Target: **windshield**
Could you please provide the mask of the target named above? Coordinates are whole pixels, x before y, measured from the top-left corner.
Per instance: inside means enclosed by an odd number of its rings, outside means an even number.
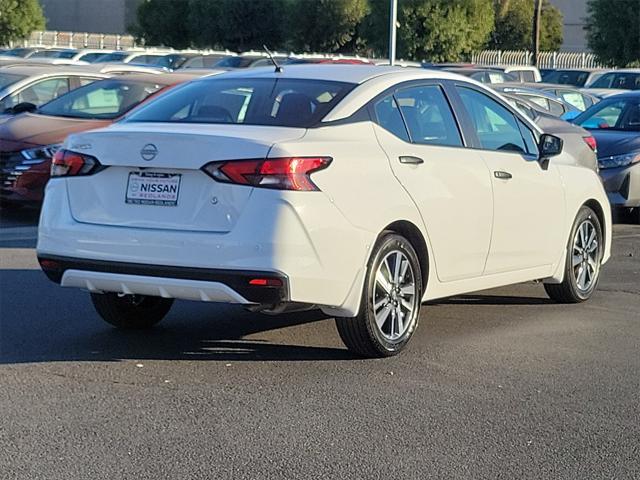
[[[47,115],[87,119],[113,119],[121,116],[130,110],[151,95],[165,86],[148,82],[139,82],[123,79],[109,79],[107,80],[99,81],[77,89],[63,96],[48,103],[39,109],[38,113]]]
[[[246,68],[250,66],[253,62],[262,58],[263,57],[259,57],[236,56],[234,57],[230,57],[224,58],[217,62],[214,66],[224,68]]]
[[[5,56],[24,57],[33,51],[32,49],[26,48],[16,48],[4,52],[0,55]]]
[[[74,51],[68,51],[48,50],[44,50],[34,54],[29,58],[50,58],[67,59],[71,59],[77,53]]]
[[[97,59],[94,63],[118,62],[120,62],[125,59],[128,55],[126,52],[115,52],[108,54],[101,57]]]
[[[625,89],[636,90],[640,89],[640,73],[614,73],[616,72],[603,75],[590,85],[590,88]]]
[[[224,79],[220,78],[192,82],[166,95],[129,117],[128,121],[143,122],[234,124],[267,125],[308,128],[324,117],[355,85],[341,82],[299,79],[241,78]]]
[[[640,131],[640,98],[632,99],[606,99],[588,109],[574,120],[574,123],[590,130],[606,129],[613,130],[617,130]]]
[[[547,83],[562,84],[568,85],[583,86],[586,82],[589,76],[589,72],[579,71],[563,70],[549,72],[543,77],[543,81]]]
[[[25,75],[21,75],[8,73],[0,73],[0,90],[1,90],[27,77]]]

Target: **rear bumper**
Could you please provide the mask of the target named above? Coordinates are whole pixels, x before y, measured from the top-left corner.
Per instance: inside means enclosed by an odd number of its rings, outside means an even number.
[[[209,282],[214,290],[221,285],[229,288],[243,298],[213,300],[237,303],[270,304],[285,302],[317,305],[343,316],[352,316],[358,313],[362,280],[370,246],[375,239],[374,234],[355,227],[349,223],[331,201],[323,193],[291,192],[257,189],[253,192],[232,232],[224,233],[145,228],[122,225],[101,225],[78,222],[72,216],[65,182],[58,179],[48,183],[38,231],[37,253],[40,259],[62,260],[62,273],[50,273],[64,286],[78,286],[89,290],[88,282],[97,288],[97,278],[81,272],[98,272],[103,291],[112,291],[115,280],[150,286],[153,279],[181,281],[169,286],[179,292],[185,282]],[[256,290],[247,291],[241,283],[255,272],[262,278],[272,277],[285,280],[286,289],[261,297],[257,296]],[[193,284],[194,290],[185,295],[169,293],[176,298],[201,299],[212,295],[200,292],[203,286]],[[123,274],[145,279],[120,278]]]
[[[63,286],[83,288],[93,292],[114,292],[130,294],[139,294],[190,300],[247,304],[275,305],[289,301],[288,278],[284,275],[271,272],[243,271],[153,265],[105,261],[42,255],[38,257],[41,267],[50,280]],[[267,285],[255,285],[250,282],[258,280]]]

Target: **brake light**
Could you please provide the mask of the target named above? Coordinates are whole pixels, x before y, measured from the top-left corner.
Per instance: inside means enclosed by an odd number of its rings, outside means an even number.
[[[212,162],[204,166],[203,170],[214,179],[221,182],[265,188],[284,190],[309,191],[318,191],[319,189],[310,178],[311,174],[328,167],[332,160],[330,157],[288,157],[282,158],[255,160],[244,160],[217,162]]]
[[[98,160],[94,157],[67,150],[61,149],[55,153],[52,161],[51,170],[51,177],[78,176],[90,175],[101,169],[101,165]]]
[[[585,142],[594,152],[597,151],[597,144],[596,139],[592,136],[586,136],[588,137],[583,137],[583,139]]]

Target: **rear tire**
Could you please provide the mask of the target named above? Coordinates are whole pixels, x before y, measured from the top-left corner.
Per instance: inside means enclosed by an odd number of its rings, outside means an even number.
[[[140,295],[124,295],[113,293],[105,293],[103,294],[91,293],[91,299],[95,309],[100,316],[108,323],[120,329],[145,329],[150,328],[162,320],[170,310],[174,300],[159,297]]]
[[[545,291],[552,300],[561,303],[578,303],[588,300],[596,289],[599,279],[600,269],[603,252],[603,241],[602,228],[598,217],[591,208],[583,206],[578,213],[570,234],[565,263],[564,280],[559,284],[544,284]]]
[[[422,294],[422,274],[419,259],[411,243],[403,236],[390,232],[384,232],[376,244],[369,261],[361,299],[360,311],[356,317],[336,317],[336,324],[339,335],[348,349],[359,355],[366,357],[386,357],[395,355],[402,351],[417,328]]]

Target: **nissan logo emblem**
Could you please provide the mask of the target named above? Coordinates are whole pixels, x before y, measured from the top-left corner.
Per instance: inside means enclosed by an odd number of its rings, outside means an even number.
[[[157,155],[158,151],[157,147],[153,144],[148,144],[144,146],[140,152],[142,159],[146,161],[150,161],[154,159]]]

